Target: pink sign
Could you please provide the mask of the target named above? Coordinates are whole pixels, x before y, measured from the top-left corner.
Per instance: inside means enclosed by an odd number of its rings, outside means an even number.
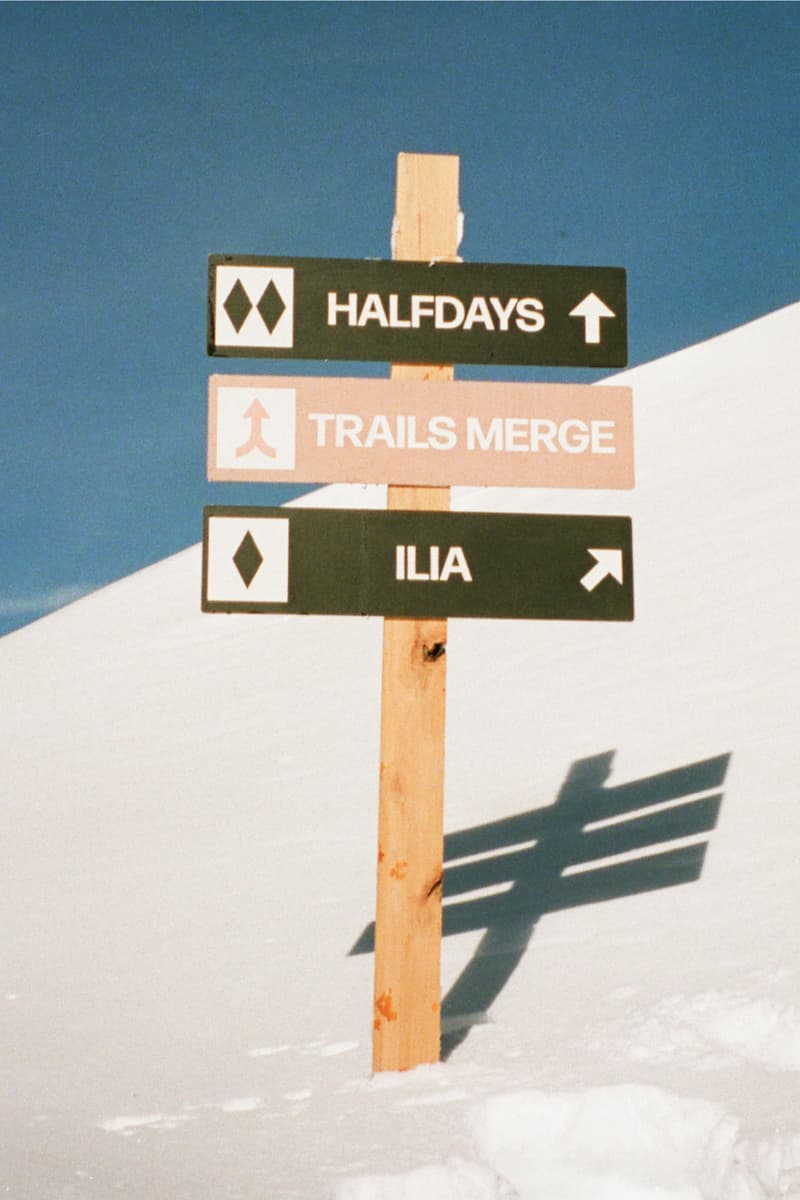
[[[209,388],[208,477],[211,481],[324,483],[343,482],[435,486],[448,485],[625,489],[634,487],[631,389],[619,386],[389,379],[212,375]]]

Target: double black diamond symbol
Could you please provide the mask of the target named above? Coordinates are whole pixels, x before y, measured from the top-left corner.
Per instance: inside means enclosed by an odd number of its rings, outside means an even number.
[[[286,305],[273,280],[269,282],[255,307],[241,281],[237,279],[223,306],[237,334],[239,333],[245,321],[254,307],[257,309],[269,333],[272,334],[286,309]]]
[[[248,531],[242,540],[233,557],[233,561],[246,587],[248,589],[264,560],[251,533]]]

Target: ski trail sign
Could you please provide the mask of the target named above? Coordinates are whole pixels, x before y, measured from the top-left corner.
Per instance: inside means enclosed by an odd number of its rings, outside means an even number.
[[[481,363],[592,367],[627,366],[627,297],[625,269],[614,267],[550,266],[433,261],[294,258],[215,254],[209,257],[208,352],[212,356],[385,361],[396,363]]]
[[[213,375],[209,382],[208,477],[212,481],[393,483],[409,486],[492,486],[624,489],[633,487],[632,392],[626,387],[559,384],[441,381],[394,379]]]
[[[632,534],[630,517],[600,516],[211,506],[204,511],[203,610],[209,612],[293,613],[424,618],[456,617],[625,621],[633,620]]]

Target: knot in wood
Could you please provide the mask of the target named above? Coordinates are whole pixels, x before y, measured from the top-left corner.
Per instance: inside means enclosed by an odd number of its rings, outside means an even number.
[[[427,662],[432,662],[436,661],[446,653],[446,645],[442,642],[435,642],[430,645],[423,644],[423,659]]]

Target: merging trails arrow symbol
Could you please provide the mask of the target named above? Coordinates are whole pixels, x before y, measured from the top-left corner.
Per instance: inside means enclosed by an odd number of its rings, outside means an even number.
[[[623,584],[623,553],[621,549],[596,548],[587,550],[595,559],[595,565],[581,578],[580,582],[587,591],[592,591],[610,574],[619,584]]]
[[[604,303],[595,293],[591,292],[570,311],[569,316],[583,318],[585,325],[585,334],[584,339],[587,344],[599,344],[601,340],[601,327],[600,323],[602,318],[612,318],[616,316],[615,312]]]
[[[236,449],[236,456],[240,457],[247,454],[256,449],[268,457],[274,458],[276,454],[275,449],[267,443],[263,436],[262,427],[263,422],[268,419],[269,414],[258,398],[255,398],[243,415],[251,422],[251,429],[249,439]]]

